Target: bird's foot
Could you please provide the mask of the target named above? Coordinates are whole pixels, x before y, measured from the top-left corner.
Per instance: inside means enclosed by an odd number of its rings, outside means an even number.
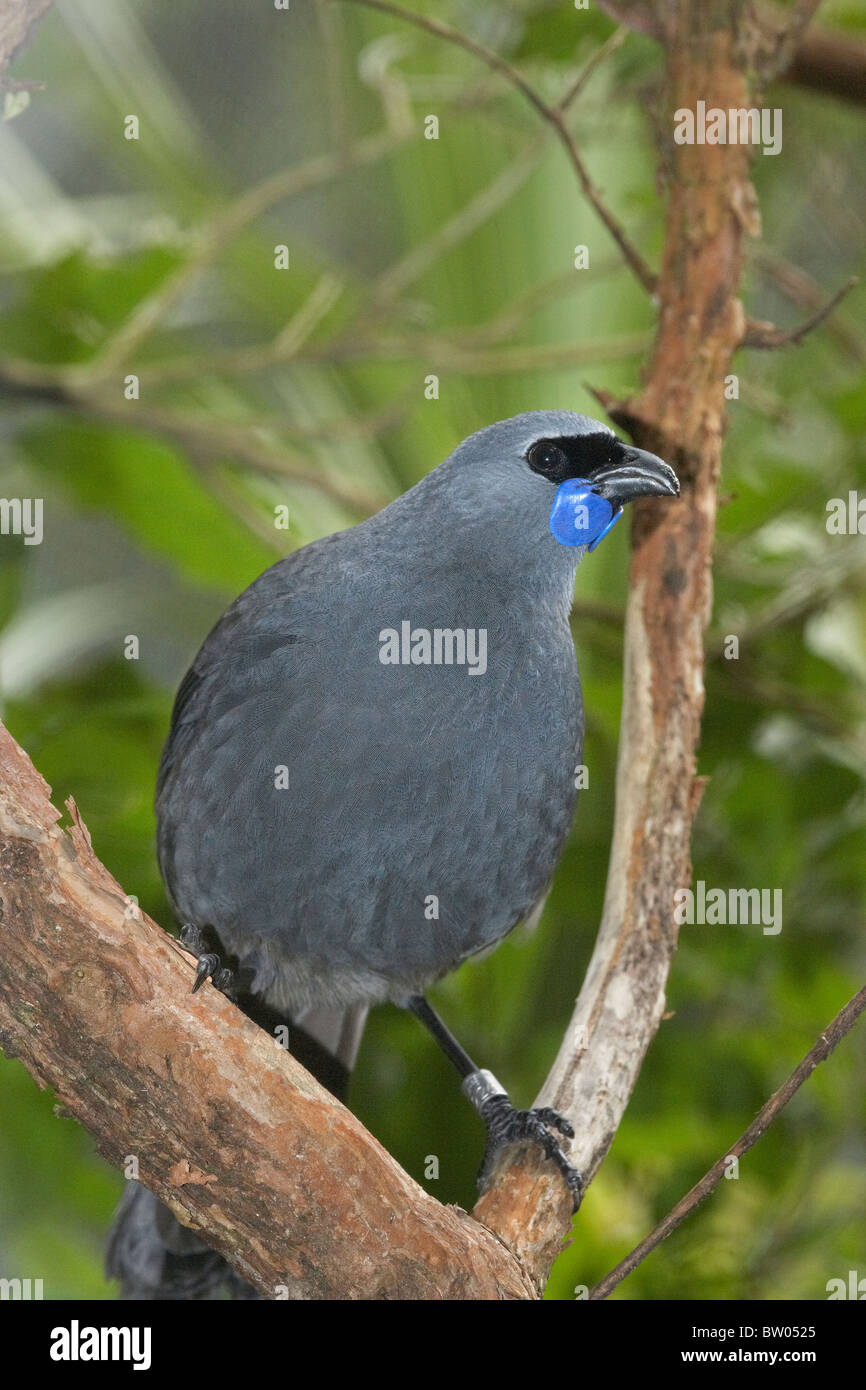
[[[571,1194],[574,1213],[579,1208],[583,1192],[582,1176],[569,1162],[562,1150],[553,1131],[557,1131],[569,1139],[575,1136],[570,1122],[550,1107],[525,1110],[516,1110],[507,1094],[501,1091],[484,1099],[477,1108],[487,1127],[487,1143],[478,1181],[482,1190],[489,1179],[498,1153],[508,1146],[531,1143],[541,1148],[545,1156],[557,1166]]]
[[[204,932],[194,924],[187,923],[182,926],[179,935],[180,943],[199,960],[191,992],[196,993],[207,979],[211,979],[214,987],[231,999],[234,999],[241,985],[241,981],[239,972],[224,965],[219,954],[212,950]]]

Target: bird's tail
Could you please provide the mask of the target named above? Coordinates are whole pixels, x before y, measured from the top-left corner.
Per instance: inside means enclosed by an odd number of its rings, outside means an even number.
[[[222,1256],[212,1250],[195,1234],[180,1223],[174,1215],[149,1189],[134,1181],[129,1181],[115,1215],[106,1258],[106,1275],[121,1282],[121,1298],[126,1300],[199,1301],[256,1299],[261,1296],[237,1274]],[[289,1043],[292,1054],[338,1099],[344,1099],[368,1012],[364,1004],[340,1008],[311,1008],[289,1023]],[[269,1027],[276,1015],[257,1001],[242,999],[239,1006],[264,1027]]]

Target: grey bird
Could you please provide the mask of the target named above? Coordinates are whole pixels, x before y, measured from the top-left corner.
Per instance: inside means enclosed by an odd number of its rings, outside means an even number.
[[[264,1027],[288,1020],[291,1051],[337,1094],[342,1096],[369,1006],[388,1001],[411,1010],[427,1025],[463,1078],[464,1091],[487,1125],[482,1182],[501,1144],[535,1141],[559,1168],[577,1205],[581,1181],[559,1146],[572,1128],[552,1110],[518,1111],[491,1073],[477,1067],[423,997],[427,987],[540,910],[574,816],[576,765],[582,762],[584,718],[577,664],[569,623],[576,569],[589,545],[559,542],[552,533],[551,508],[562,484],[582,478],[613,514],[635,497],[679,495],[674,471],[655,456],[625,444],[605,425],[578,413],[544,410],[498,422],[469,437],[421,482],[368,521],[304,547],[267,570],[232,604],[205,641],[179,689],[158,777],[156,802],[159,864],[186,943],[200,959],[194,989],[209,977]],[[255,1296],[223,1261],[176,1221],[146,1188],[130,1182],[117,1215],[109,1249],[108,1273],[121,1279],[124,1297],[173,1299]]]

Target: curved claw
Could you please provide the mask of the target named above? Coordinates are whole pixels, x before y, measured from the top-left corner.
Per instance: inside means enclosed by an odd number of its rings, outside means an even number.
[[[530,1112],[537,1116],[541,1122],[545,1125],[554,1127],[567,1138],[574,1138],[575,1131],[570,1122],[556,1111],[548,1107],[544,1107]]]
[[[539,1146],[546,1157],[556,1164],[572,1195],[574,1213],[579,1208],[583,1193],[582,1176],[569,1162],[550,1130],[554,1129],[570,1139],[575,1134],[570,1122],[549,1107],[519,1111],[515,1109],[507,1095],[500,1094],[492,1097],[481,1106],[481,1114],[488,1128],[488,1139],[484,1159],[478,1181],[482,1187],[491,1170],[494,1156],[499,1149],[513,1144],[533,1143]]]
[[[217,976],[221,969],[220,957],[213,953],[206,953],[199,957],[195,978],[192,988],[193,993],[198,991],[207,978],[212,978],[215,985],[218,989]]]
[[[215,988],[233,999],[235,990],[241,986],[239,973],[223,965],[220,955],[208,948],[208,942],[204,933],[194,924],[187,923],[182,926],[179,935],[180,943],[198,959],[192,993],[196,993],[209,977]]]

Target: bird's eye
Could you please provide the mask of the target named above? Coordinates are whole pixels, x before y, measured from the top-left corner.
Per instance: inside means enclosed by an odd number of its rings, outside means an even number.
[[[532,445],[526,456],[530,468],[558,485],[569,476],[569,462],[565,451],[557,445],[549,441],[541,441]]]

